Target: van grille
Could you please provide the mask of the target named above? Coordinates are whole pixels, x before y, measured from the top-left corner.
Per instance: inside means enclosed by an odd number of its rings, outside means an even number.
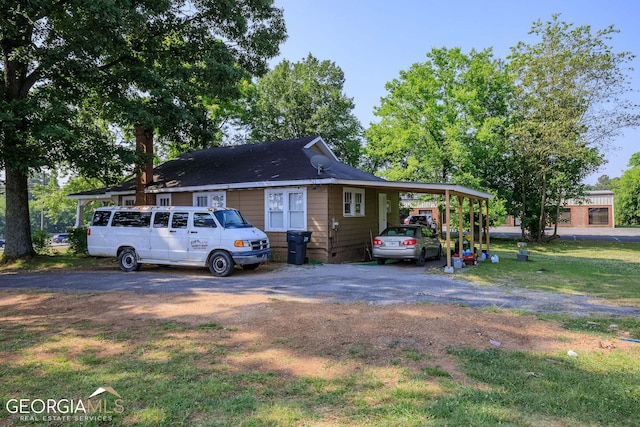
[[[252,250],[257,250],[268,249],[269,247],[269,243],[268,239],[263,239],[261,240],[257,240],[251,241]]]

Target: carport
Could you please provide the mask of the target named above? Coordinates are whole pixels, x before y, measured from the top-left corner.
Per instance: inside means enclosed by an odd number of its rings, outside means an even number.
[[[445,241],[445,247],[447,259],[447,267],[452,268],[451,249],[454,249],[454,244],[451,239],[451,227],[452,223],[451,212],[454,201],[458,207],[457,227],[459,231],[458,246],[458,254],[463,252],[463,240],[462,236],[463,224],[463,205],[466,198],[469,202],[469,223],[474,225],[474,216],[477,211],[480,225],[484,223],[486,232],[484,242],[481,235],[475,236],[475,227],[471,226],[469,232],[469,238],[472,249],[477,242],[480,254],[484,249],[489,253],[490,245],[489,222],[489,200],[495,197],[492,194],[472,189],[461,185],[444,183],[417,183],[395,181],[367,182],[348,181],[348,185],[361,185],[369,187],[408,193],[438,195],[444,197],[446,226]]]

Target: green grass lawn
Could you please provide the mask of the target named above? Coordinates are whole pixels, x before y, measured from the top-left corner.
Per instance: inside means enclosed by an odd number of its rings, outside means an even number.
[[[491,243],[491,255],[498,255],[500,261],[496,264],[489,261],[479,262],[478,266],[465,271],[464,277],[476,283],[491,285],[499,285],[517,288],[524,288],[563,293],[587,295],[605,299],[615,304],[640,306],[640,243],[562,241],[558,240],[544,244],[528,244],[529,256],[526,262],[517,260],[517,241],[508,239],[493,239]]]
[[[410,369],[405,365],[431,356],[416,350],[400,352],[389,367],[369,367],[359,352],[347,352],[337,363],[355,366],[351,374],[332,379],[313,376],[293,376],[249,366],[240,371],[227,365],[224,360],[230,356],[241,360],[244,355],[228,343],[239,331],[212,323],[188,325],[172,321],[150,320],[126,330],[116,330],[104,323],[88,320],[66,327],[36,327],[28,320],[17,323],[3,317],[0,339],[0,375],[2,387],[0,391],[0,425],[77,425],[65,422],[43,422],[40,414],[30,421],[8,412],[17,408],[9,399],[83,399],[98,386],[111,385],[121,396],[103,396],[101,416],[107,417],[108,422],[88,420],[81,425],[190,426],[455,426],[463,425],[561,426],[637,426],[640,397],[640,346],[625,350],[583,352],[576,359],[560,354],[542,354],[491,349],[449,348],[470,380],[457,382],[448,371],[438,368]],[[295,349],[295,343],[283,340],[270,344]],[[366,357],[375,359],[378,349],[368,348]],[[590,325],[584,318],[576,327]]]

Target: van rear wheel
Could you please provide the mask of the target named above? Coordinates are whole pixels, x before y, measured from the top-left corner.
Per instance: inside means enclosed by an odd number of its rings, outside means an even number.
[[[234,268],[234,263],[231,257],[227,252],[223,251],[217,251],[212,254],[209,259],[208,264],[209,269],[212,274],[219,277],[223,277],[227,276],[231,274]]]
[[[131,248],[127,248],[122,251],[121,252],[118,257],[118,262],[121,270],[127,272],[136,271],[140,269],[140,265],[138,262],[135,250]]]

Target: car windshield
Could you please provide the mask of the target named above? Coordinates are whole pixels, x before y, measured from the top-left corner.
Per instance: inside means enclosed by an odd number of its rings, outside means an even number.
[[[241,214],[238,210],[219,210],[214,212],[216,218],[223,228],[251,228],[252,226]]]
[[[411,237],[415,236],[415,234],[417,230],[417,228],[409,227],[390,227],[383,231],[382,236],[411,236]]]

